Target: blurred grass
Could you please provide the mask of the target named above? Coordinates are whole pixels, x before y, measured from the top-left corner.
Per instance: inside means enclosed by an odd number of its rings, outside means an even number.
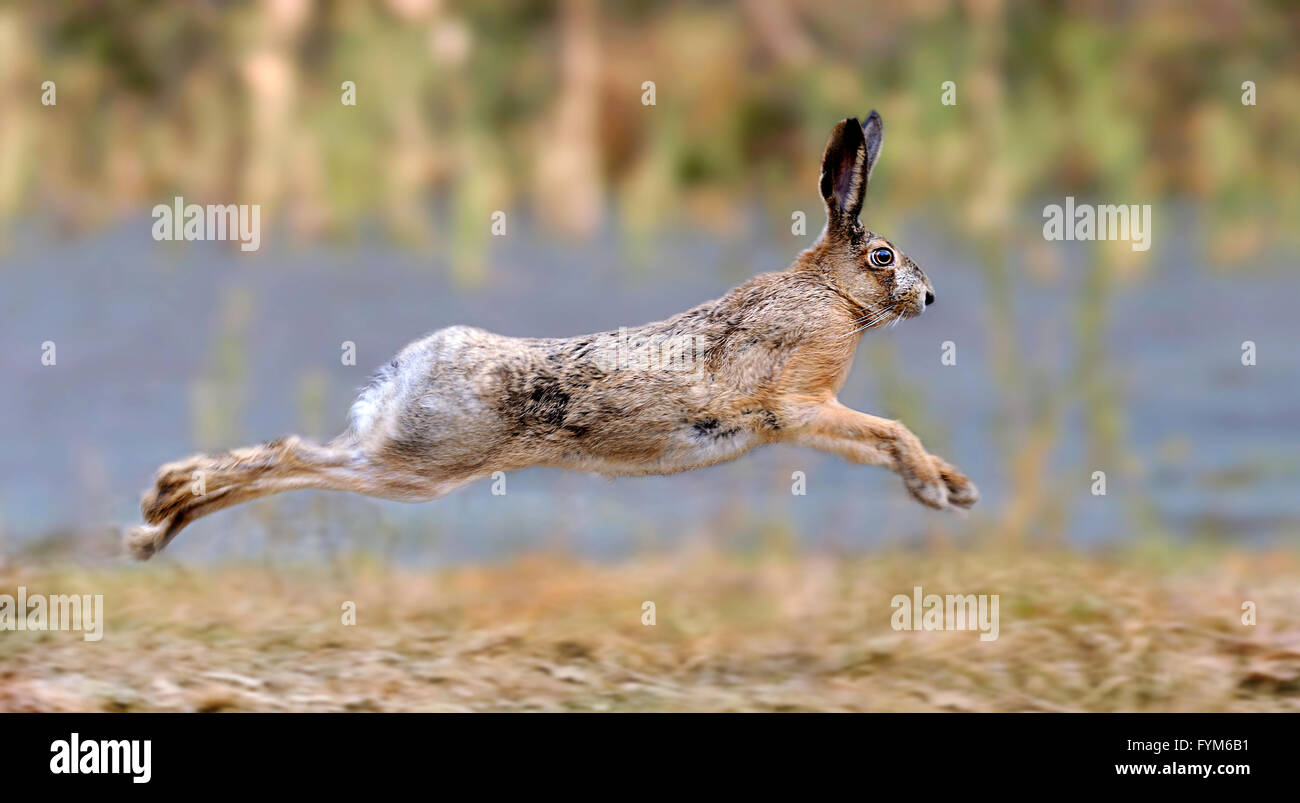
[[[1088,555],[1055,549],[949,548],[845,558],[769,549],[747,555],[697,548],[601,566],[553,556],[526,557],[501,565],[418,573],[364,558],[343,559],[330,567],[245,565],[198,571],[163,562],[142,567],[91,569],[7,568],[0,575],[0,590],[12,594],[20,582],[32,593],[103,593],[107,621],[102,642],[85,644],[78,633],[0,633],[0,710],[211,711],[285,710],[872,711],[1300,711],[1300,554],[1283,550],[1245,554],[1209,547],[1167,547],[1153,542],[1121,552]],[[929,593],[1000,593],[1000,638],[982,643],[975,632],[894,632],[889,601],[918,583]],[[1258,626],[1240,624],[1242,601],[1258,605]],[[657,625],[641,625],[641,604],[648,599],[657,605]],[[344,600],[356,602],[357,625],[339,623]]]

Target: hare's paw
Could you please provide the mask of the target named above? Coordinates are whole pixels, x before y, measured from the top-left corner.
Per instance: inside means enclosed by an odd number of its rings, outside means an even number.
[[[936,456],[933,460],[947,490],[947,500],[951,505],[962,508],[971,508],[981,497],[975,484],[953,465]]]
[[[967,509],[975,505],[981,496],[976,485],[964,476],[959,475],[954,479],[945,479],[949,490],[949,500],[950,504]]]
[[[168,527],[164,524],[146,524],[129,530],[125,533],[124,544],[131,556],[138,560],[147,560],[163,548],[167,539]]]
[[[905,478],[905,485],[910,495],[920,503],[934,509],[941,510],[948,507],[949,499],[949,492],[946,484],[939,476],[923,476],[913,475]]]

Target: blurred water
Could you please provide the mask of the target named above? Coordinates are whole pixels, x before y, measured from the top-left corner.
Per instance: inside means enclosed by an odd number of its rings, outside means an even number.
[[[136,522],[138,498],[158,464],[197,450],[193,383],[240,375],[239,391],[220,394],[240,445],[304,430],[303,388],[321,387],[325,428],[304,434],[326,438],[341,428],[354,391],[403,344],[435,328],[463,322],[511,335],[560,336],[612,329],[666,316],[720,294],[753,273],[783,268],[808,239],[726,241],[690,231],[634,252],[615,231],[580,246],[531,235],[518,220],[491,251],[489,281],[476,291],[455,287],[445,261],[385,245],[279,250],[270,236],[256,255],[218,243],[158,244],[142,219],[108,233],[66,242],[37,225],[20,231],[0,263],[4,288],[0,359],[6,387],[0,426],[0,520],[7,548],[61,533],[107,539],[99,525]],[[976,517],[963,521],[910,503],[892,474],[807,451],[775,446],[723,466],[671,477],[616,480],[535,468],[509,476],[507,495],[494,497],[485,481],[432,504],[411,505],[304,491],[217,514],[190,527],[172,549],[192,558],[260,550],[268,537],[310,548],[376,547],[407,559],[476,560],[537,548],[567,548],[595,558],[694,539],[725,542],[757,529],[792,530],[804,544],[842,550],[913,540],[938,526],[958,534],[1000,511],[1011,491],[998,433],[1029,425],[997,410],[1020,409],[1037,394],[1059,397],[1076,366],[1075,317],[1092,243],[1065,243],[1060,278],[1047,282],[1013,259],[1013,321],[992,321],[984,273],[961,246],[911,226],[895,240],[928,269],[939,301],[924,317],[868,336],[841,400],[853,407],[900,418],[975,479],[985,495]],[[1259,544],[1299,533],[1300,389],[1293,306],[1300,279],[1284,267],[1221,276],[1206,269],[1181,237],[1169,248],[1156,248],[1145,279],[1117,287],[1110,311],[1104,366],[1125,424],[1125,465],[1092,465],[1079,407],[1063,397],[1064,426],[1051,457],[1052,482],[1071,542],[1095,543],[1133,538],[1135,509],[1176,537],[1215,535]],[[1006,389],[993,379],[989,332],[1013,326],[1022,369],[1033,377],[1024,390]],[[891,409],[866,352],[881,340],[894,350],[896,368],[920,402],[918,409]],[[246,323],[232,329],[222,312],[241,296],[250,302]],[[1108,496],[1090,495],[1092,471],[1107,470]],[[1241,366],[1241,341],[1257,342],[1259,365]],[[340,343],[356,342],[357,366],[341,365]],[[41,366],[41,342],[57,345],[57,366]],[[941,343],[957,343],[957,365],[940,364]],[[806,472],[807,494],[791,495],[793,471]]]

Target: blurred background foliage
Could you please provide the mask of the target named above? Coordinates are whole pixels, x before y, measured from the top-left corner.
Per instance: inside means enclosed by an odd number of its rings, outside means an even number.
[[[808,209],[811,229],[821,225],[813,188],[820,147],[833,120],[879,108],[888,123],[887,168],[878,175],[868,214],[879,221],[920,209],[989,247],[1045,248],[1033,228],[1028,242],[1007,222],[1024,204],[1069,193],[1115,203],[1186,197],[1206,205],[1205,247],[1241,262],[1294,235],[1300,204],[1300,8],[1289,2],[1009,2],[981,0],[861,4],[810,0],[683,2],[363,0],[157,3],[143,0],[74,0],[58,3],[13,3],[0,9],[0,218],[47,210],[74,230],[99,225],[181,193],[190,201],[261,203],[269,221],[305,238],[353,238],[371,222],[409,243],[453,246],[461,279],[481,279],[491,211],[529,209],[556,235],[590,236],[605,221],[642,236],[682,223],[742,234],[753,225],[788,226],[791,207]],[[57,85],[57,107],[35,102],[46,80]],[[1242,81],[1256,82],[1259,105],[1242,106]],[[356,107],[341,104],[343,81],[356,82]],[[944,81],[955,82],[956,106],[939,103]],[[642,105],[645,81],[655,82],[655,106]]]

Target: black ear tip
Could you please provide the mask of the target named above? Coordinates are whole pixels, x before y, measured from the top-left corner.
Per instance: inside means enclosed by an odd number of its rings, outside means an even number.
[[[854,147],[863,140],[865,131],[863,126],[856,117],[845,118],[841,123],[837,125],[837,129],[840,133],[841,142],[851,148]]]
[[[872,109],[867,117],[867,123],[874,122],[878,124],[882,123],[881,117],[876,110]]]

